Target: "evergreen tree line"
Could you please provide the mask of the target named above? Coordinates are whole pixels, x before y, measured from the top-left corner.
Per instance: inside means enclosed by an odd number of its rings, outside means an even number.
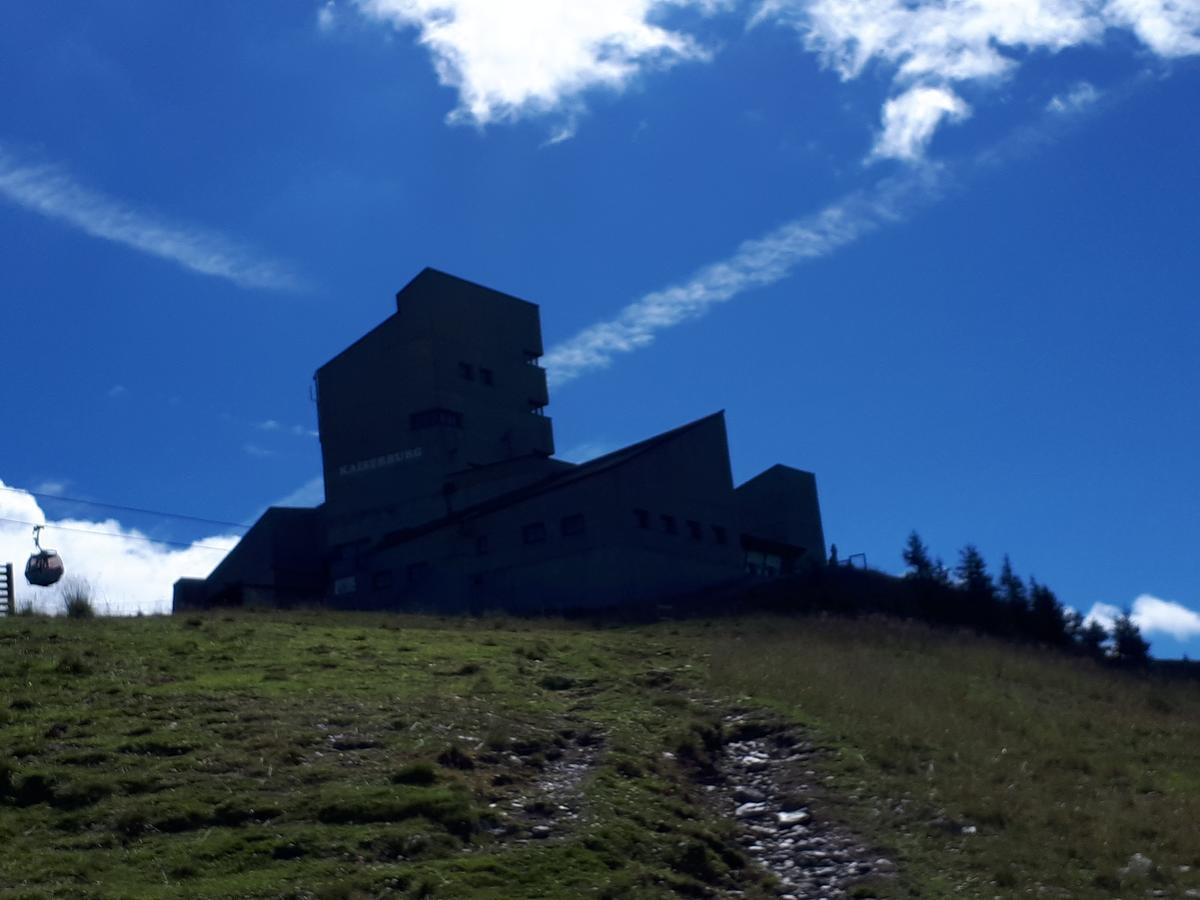
[[[1085,623],[1082,614],[1061,604],[1052,590],[1031,577],[1025,580],[1016,575],[1006,554],[998,577],[993,578],[980,551],[972,543],[961,548],[958,564],[950,571],[940,558],[934,558],[915,529],[908,537],[902,556],[908,568],[906,575],[908,614],[940,623],[966,626],[1003,637],[1032,641],[1102,659],[1140,665],[1149,660],[1149,646],[1127,609],[1114,621],[1111,631],[1095,620]]]

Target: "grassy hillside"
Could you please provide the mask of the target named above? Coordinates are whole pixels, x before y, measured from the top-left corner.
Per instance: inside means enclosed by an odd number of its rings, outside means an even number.
[[[817,815],[843,822],[899,865],[899,876],[867,880],[853,889],[858,897],[1132,896],[1200,890],[1200,699],[1196,685],[1156,683],[1045,654],[883,621],[744,619],[601,628],[544,622],[312,614],[75,621],[18,617],[0,625],[0,897],[407,897],[496,898],[776,896],[772,883],[742,854],[733,821],[714,805],[705,783],[715,780],[727,714],[736,711],[772,730],[791,727],[822,749],[810,762]],[[1123,871],[1139,851],[1151,861]]]

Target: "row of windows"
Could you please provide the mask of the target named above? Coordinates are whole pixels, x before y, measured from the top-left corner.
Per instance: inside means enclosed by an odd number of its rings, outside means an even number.
[[[665,513],[658,516],[659,530],[667,534],[676,535],[680,533],[678,520],[674,515]],[[688,537],[692,540],[699,542],[705,539],[705,529],[701,522],[686,519],[685,524]],[[654,521],[650,512],[645,509],[639,508],[634,510],[635,520],[639,528],[649,530],[653,529]],[[719,545],[726,545],[728,541],[728,534],[725,527],[717,525],[711,525],[712,540]]]
[[[577,513],[562,517],[559,522],[559,533],[565,537],[577,536],[586,533],[586,520],[583,514]],[[532,522],[522,527],[522,537],[525,544],[545,543],[549,534],[545,522]],[[406,583],[411,586],[426,581],[432,571],[428,562],[418,562],[406,566]],[[394,573],[390,570],[379,570],[372,575],[372,588],[377,591],[391,589],[394,585]],[[335,594],[353,593],[357,588],[357,580],[355,576],[349,576],[335,581]],[[478,535],[476,539],[476,555],[486,555],[489,551],[488,535]]]
[[[768,577],[775,577],[790,570],[783,559],[776,555],[751,551],[746,554],[745,571],[750,574]],[[432,570],[428,562],[418,562],[406,566],[406,581],[409,586],[416,586],[427,580]],[[393,570],[380,570],[372,574],[372,587],[376,592],[393,588],[395,581]],[[565,536],[583,533],[584,520],[581,514],[562,518],[560,525],[561,533]],[[524,531],[527,543],[540,543],[546,540],[545,524],[539,522],[526,525]],[[346,594],[356,592],[358,579],[353,575],[336,580],[334,588],[336,594]],[[487,552],[487,535],[477,537],[477,550],[481,555]],[[471,579],[477,585],[482,583],[483,576],[477,575]]]
[[[475,381],[478,374],[478,380],[483,384],[489,386],[494,385],[494,374],[491,369],[483,367],[477,367],[470,363],[460,361],[458,364],[458,370],[461,378],[468,381]]]
[[[583,514],[578,513],[562,517],[559,523],[559,532],[561,536],[566,537],[582,535],[586,530],[586,521]],[[545,522],[534,522],[523,525],[522,536],[524,544],[533,544],[545,542],[548,536],[548,531]]]
[[[559,534],[564,537],[580,536],[586,532],[586,521],[582,512],[562,517],[559,522]],[[538,521],[525,524],[522,528],[522,540],[524,544],[533,544],[544,543],[548,538],[548,529],[545,522]],[[489,536],[485,534],[476,536],[475,547],[477,555],[486,555],[490,550]]]
[[[445,426],[461,428],[463,423],[463,417],[460,412],[441,408],[434,408],[410,414],[410,429],[415,430],[440,426]]]

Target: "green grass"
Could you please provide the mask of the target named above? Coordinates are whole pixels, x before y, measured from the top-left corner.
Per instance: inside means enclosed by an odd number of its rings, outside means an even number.
[[[721,748],[721,716],[735,709],[801,726],[826,753],[816,760],[819,813],[853,825],[868,843],[900,863],[901,876],[860,889],[876,897],[1126,896],[1200,889],[1200,702],[1195,685],[1157,683],[1043,653],[891,623],[772,619],[597,628],[548,621],[263,613],[127,619],[13,618],[0,625],[0,897],[225,897],[656,898],[717,896],[734,889],[752,900],[775,896],[771,885],[738,853],[731,824],[708,810],[701,785]],[[538,785],[571,760],[593,764],[562,809]],[[1144,877],[1119,872],[1136,851],[1156,864]]]
[[[814,619],[788,623],[769,621],[743,623],[711,656],[711,678],[717,688],[746,694],[812,726],[829,745],[830,804],[840,815],[894,847],[914,896],[989,896],[1015,891],[1065,897],[1139,896],[1158,889],[1173,897],[1200,885],[1200,683],[1154,679],[1047,652],[885,620],[851,622]],[[1144,878],[1121,874],[1135,851],[1150,857],[1155,866]]]
[[[0,623],[0,897],[214,897],[401,896],[509,898],[705,896],[714,890],[704,879],[770,897],[765,881],[742,867],[727,824],[708,816],[686,768],[662,756],[681,728],[713,717],[687,653],[660,632],[570,629],[556,623],[353,616],[249,614],[130,619],[23,618]],[[539,782],[558,760],[592,760],[595,764],[570,802],[580,814],[572,819],[541,799]],[[703,854],[680,852],[689,842],[720,848],[734,865],[696,866]],[[671,672],[672,684],[648,689],[641,682]],[[532,827],[549,822],[551,837],[537,840]]]

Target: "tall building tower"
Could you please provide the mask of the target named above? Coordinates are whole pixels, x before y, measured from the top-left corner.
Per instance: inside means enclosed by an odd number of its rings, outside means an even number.
[[[449,513],[474,472],[490,469],[515,470],[535,479],[554,451],[551,420],[543,414],[549,398],[545,371],[538,365],[543,349],[537,305],[427,268],[396,294],[397,312],[316,371],[316,385],[330,547],[336,551],[366,543],[383,533],[414,526]]]

